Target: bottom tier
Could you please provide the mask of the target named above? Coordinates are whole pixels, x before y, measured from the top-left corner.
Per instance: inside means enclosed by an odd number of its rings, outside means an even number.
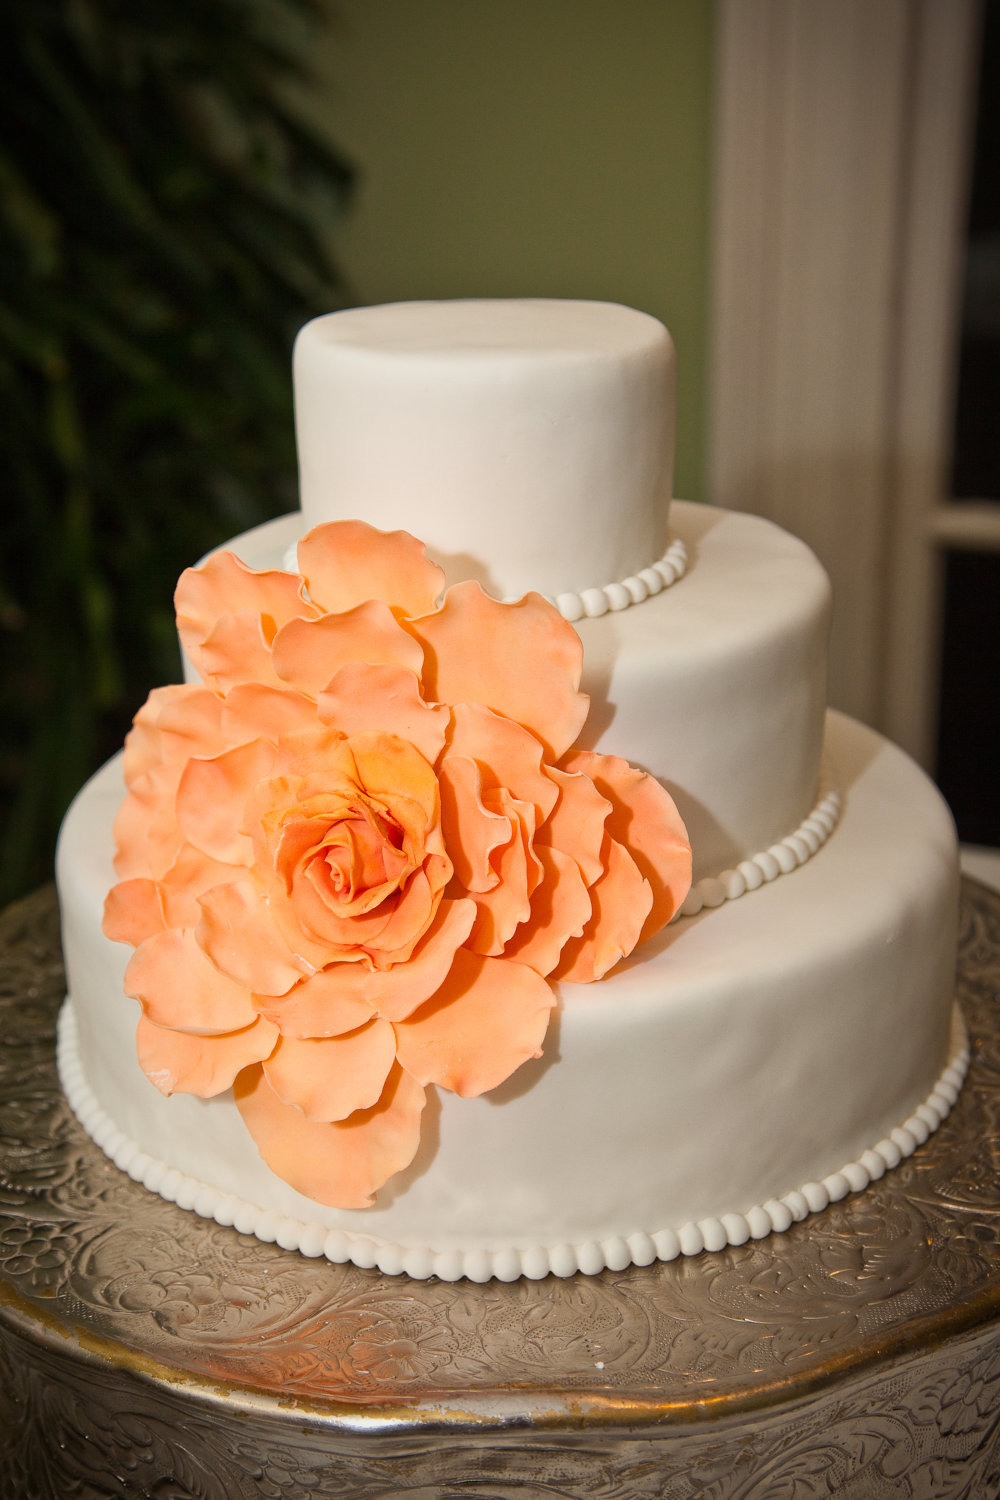
[[[803,867],[731,902],[678,922],[600,985],[561,987],[559,1015],[542,1060],[522,1068],[500,1089],[476,1101],[441,1094],[417,1158],[368,1211],[341,1212],[311,1203],[273,1175],[259,1157],[230,1096],[162,1098],[139,1071],[134,1049],[135,1004],[121,996],[128,951],[100,936],[102,898],[112,882],[110,825],[121,796],[120,767],[112,761],[82,791],[65,823],[57,865],[70,999],[61,1024],[60,1071],[69,1102],[97,1143],[138,1181],[187,1208],[303,1252],[421,1277],[488,1279],[590,1272],[710,1249],[779,1229],[881,1174],[933,1130],[957,1095],[968,1054],[952,1016],[957,909],[957,866],[951,818],[932,785],[902,752],[851,720],[831,714],[826,752],[844,798],[844,815],[823,849]]]

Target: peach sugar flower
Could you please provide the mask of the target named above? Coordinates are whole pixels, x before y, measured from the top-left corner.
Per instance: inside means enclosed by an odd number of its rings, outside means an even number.
[[[158,688],[137,715],[125,748],[126,797],[115,824],[118,882],[106,900],[104,931],[136,948],[126,972],[125,992],[142,1004],[136,1040],[140,1064],[159,1090],[209,1097],[231,1088],[246,1125],[271,1169],[311,1199],[347,1209],[370,1206],[374,1191],[414,1158],[428,1084],[472,1097],[497,1086],[528,1058],[538,1057],[554,1003],[551,980],[594,981],[669,920],[690,886],[690,847],[675,805],[654,778],[611,756],[572,749],[589,704],[579,689],[583,647],[574,630],[540,594],[498,604],[470,581],[443,591],[444,575],[414,538],[352,521],[319,526],[298,544],[300,573],[252,570],[224,551],[182,576],[176,594],[178,632],[204,684]]]

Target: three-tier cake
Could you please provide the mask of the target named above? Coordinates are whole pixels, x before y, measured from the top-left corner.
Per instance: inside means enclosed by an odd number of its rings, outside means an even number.
[[[879,1176],[928,1136],[953,1102],[966,1064],[964,1033],[952,1014],[958,869],[952,820],[933,786],[898,748],[826,706],[827,575],[807,547],[763,520],[672,499],[674,354],[668,332],[651,316],[602,302],[477,301],[364,308],[319,318],[300,332],[294,362],[302,510],[243,535],[180,581],[177,618],[192,680],[153,694],[120,756],[83,789],[64,823],[57,865],[69,990],[61,1027],[60,1076],[80,1121],[122,1169],[180,1205],[303,1252],[426,1278],[566,1275],[716,1249],[782,1228]]]

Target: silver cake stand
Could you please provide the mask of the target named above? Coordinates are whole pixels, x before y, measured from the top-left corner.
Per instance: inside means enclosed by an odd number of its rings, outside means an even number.
[[[54,1066],[54,1023],[64,990],[55,895],[46,889],[0,917],[0,1496],[7,1500],[153,1496],[160,1500],[342,1500],[542,1497],[605,1500],[808,1500],[808,1496],[986,1498],[1000,1492],[1000,895],[965,883],[959,993],[974,1042],[974,1064],[957,1109],[921,1150],[883,1181],[779,1236],[705,1256],[590,1278],[483,1285],[418,1282],[306,1259],[201,1220],[139,1189],[90,1143],[61,1099]]]

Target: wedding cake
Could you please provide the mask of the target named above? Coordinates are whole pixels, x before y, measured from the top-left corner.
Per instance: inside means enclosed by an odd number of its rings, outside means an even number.
[[[610,304],[529,300],[401,304],[329,314],[301,330],[294,367],[302,510],[244,534],[182,576],[175,598],[189,681],[152,693],[119,756],[82,789],[63,826],[57,868],[68,983],[58,1054],[64,1090],[86,1129],[123,1171],[183,1207],[303,1253],[424,1279],[566,1275],[714,1250],[777,1231],[870,1182],[923,1142],[955,1101],[968,1053],[953,1007],[958,867],[952,822],[933,785],[898,748],[825,705],[829,581],[807,547],[764,520],[672,499],[674,347],[651,316]]]

